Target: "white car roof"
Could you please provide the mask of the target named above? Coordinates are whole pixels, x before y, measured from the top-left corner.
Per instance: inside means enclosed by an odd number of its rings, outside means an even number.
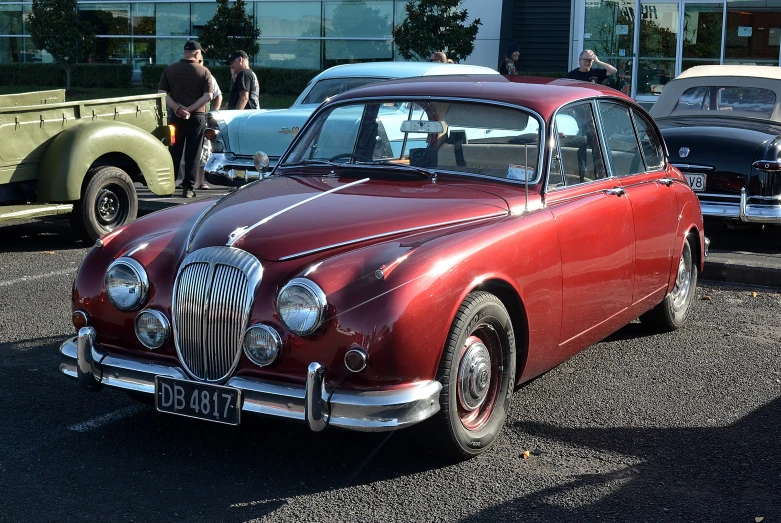
[[[777,79],[781,79],[781,69],[777,66],[734,65],[708,65],[691,67],[679,75],[676,79],[681,79],[718,76],[723,77],[727,76]]]
[[[331,67],[318,75],[317,79],[349,77],[371,77],[402,78],[420,76],[456,74],[499,74],[496,70],[481,66],[461,64],[452,64],[432,62],[408,62],[389,61],[385,62],[372,62],[340,65]]]

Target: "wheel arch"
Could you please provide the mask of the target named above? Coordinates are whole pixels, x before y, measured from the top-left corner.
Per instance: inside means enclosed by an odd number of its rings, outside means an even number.
[[[127,171],[133,181],[140,181],[141,173],[150,189],[156,194],[171,194],[175,188],[173,164],[168,148],[147,131],[128,123],[109,121],[86,122],[65,130],[56,136],[45,152],[39,170],[37,197],[39,202],[76,201],[80,199],[87,174],[92,168],[104,165],[114,165],[112,161],[121,162],[120,168]]]
[[[495,295],[504,305],[510,315],[516,343],[516,384],[521,376],[527,360],[529,344],[528,322],[525,307],[520,296],[514,287],[505,280],[495,278],[485,280],[468,291],[464,297],[472,292],[483,291]]]

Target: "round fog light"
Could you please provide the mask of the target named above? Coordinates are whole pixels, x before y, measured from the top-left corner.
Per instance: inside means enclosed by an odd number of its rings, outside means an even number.
[[[362,349],[351,349],[345,354],[344,361],[347,368],[352,372],[357,373],[363,371],[367,365],[367,355]]]
[[[81,328],[89,325],[89,317],[85,311],[77,310],[72,313],[72,320],[73,324],[77,332]]]
[[[167,341],[170,331],[170,324],[166,316],[157,310],[147,309],[138,314],[135,321],[135,331],[138,339],[144,346],[150,349],[156,349],[160,347]]]
[[[250,360],[257,365],[262,367],[267,366],[274,362],[280,352],[282,342],[280,336],[275,329],[268,326],[259,324],[251,327],[245,332],[243,347],[245,353]]]

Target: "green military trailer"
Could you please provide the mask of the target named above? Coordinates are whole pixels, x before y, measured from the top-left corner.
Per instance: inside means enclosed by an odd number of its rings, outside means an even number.
[[[72,228],[78,237],[90,242],[137,218],[138,200],[134,183],[143,183],[156,195],[171,195],[175,186],[175,174],[168,148],[175,136],[168,125],[164,93],[107,99],[66,102],[64,89],[0,96],[0,222],[35,217],[69,214]]]

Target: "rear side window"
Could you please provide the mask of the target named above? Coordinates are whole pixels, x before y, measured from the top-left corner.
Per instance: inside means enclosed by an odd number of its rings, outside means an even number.
[[[775,107],[776,99],[775,92],[769,89],[756,87],[734,86],[730,87],[712,86],[701,86],[688,89],[682,94],[673,110],[672,114],[688,111],[737,111],[753,113],[759,118],[769,118],[772,114]]]
[[[606,102],[599,102],[599,109],[604,133],[604,137],[607,148],[607,155],[613,170],[613,174],[617,176],[625,176],[644,172],[644,166],[628,107],[619,104]]]
[[[643,115],[636,111],[632,110],[633,115],[641,148],[648,172],[662,170],[664,166],[664,151],[659,137],[653,127]]]

